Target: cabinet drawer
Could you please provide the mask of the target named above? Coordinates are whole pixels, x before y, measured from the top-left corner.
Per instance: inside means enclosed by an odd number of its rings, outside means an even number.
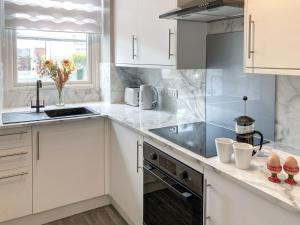
[[[28,215],[32,214],[32,172],[31,167],[25,167],[19,169],[4,171],[0,171],[0,222],[1,222]]]
[[[21,129],[6,129],[0,130],[0,149],[4,149],[17,148],[27,146],[31,146],[31,129],[29,128],[25,128]]]
[[[0,149],[0,171],[14,169],[32,165],[32,146],[28,146],[24,147],[9,149]]]

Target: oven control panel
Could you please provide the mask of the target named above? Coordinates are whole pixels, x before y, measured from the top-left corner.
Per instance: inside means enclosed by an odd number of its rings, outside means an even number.
[[[203,174],[200,173],[191,168],[174,158],[166,154],[148,143],[144,142],[143,148],[144,154],[144,159],[174,178],[194,192],[201,196],[203,191]]]
[[[177,175],[177,166],[176,164],[165,157],[164,157],[161,155],[159,155],[159,159],[158,163],[160,167],[161,167],[166,171],[171,174],[175,176]]]

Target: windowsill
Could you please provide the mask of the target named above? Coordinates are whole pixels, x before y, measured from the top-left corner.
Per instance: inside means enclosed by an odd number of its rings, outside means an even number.
[[[81,82],[83,83],[74,83],[66,84],[65,88],[68,89],[81,89],[92,88],[96,88],[96,85],[92,83],[89,82],[85,83]],[[20,85],[16,85],[10,88],[10,90],[31,90],[36,89],[36,88],[35,84],[18,84]],[[54,84],[48,83],[43,83],[43,88],[41,89],[51,90],[56,89],[56,86]]]

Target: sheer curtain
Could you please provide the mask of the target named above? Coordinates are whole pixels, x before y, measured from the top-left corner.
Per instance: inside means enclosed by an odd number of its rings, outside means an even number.
[[[1,0],[4,1],[5,21],[5,28],[24,29],[36,29],[40,30],[63,31],[83,32],[92,33],[100,33],[102,30],[102,0]]]

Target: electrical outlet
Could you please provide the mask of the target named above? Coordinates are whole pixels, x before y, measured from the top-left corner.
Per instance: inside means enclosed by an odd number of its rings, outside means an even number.
[[[177,89],[169,88],[168,89],[168,95],[170,98],[174,98],[178,99],[178,90]]]

